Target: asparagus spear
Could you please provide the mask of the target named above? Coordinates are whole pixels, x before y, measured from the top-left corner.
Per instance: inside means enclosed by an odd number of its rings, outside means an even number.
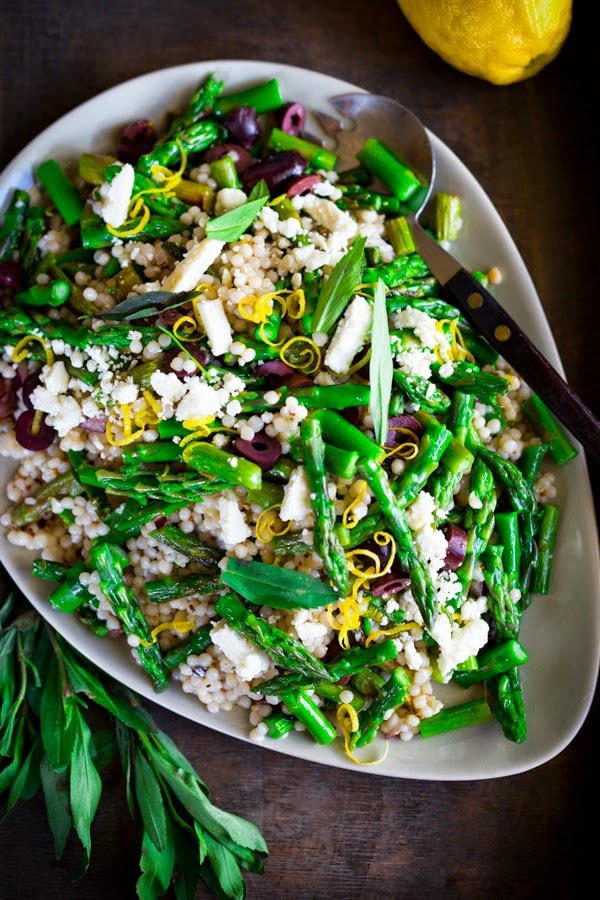
[[[334,504],[329,496],[327,474],[325,467],[325,451],[320,423],[316,417],[311,416],[302,421],[301,434],[305,470],[311,490],[310,497],[315,519],[314,536],[315,550],[321,556],[324,570],[341,598],[345,597],[349,590],[349,574],[347,561],[335,530],[336,517]]]
[[[312,679],[331,681],[331,677],[326,667],[297,640],[284,631],[270,624],[247,609],[234,594],[227,594],[220,597],[214,610],[231,625],[234,629],[242,634],[268,654],[281,668],[302,674]]]
[[[153,639],[149,626],[143,614],[136,597],[123,581],[124,570],[129,563],[126,553],[117,545],[101,540],[92,545],[90,552],[92,563],[99,572],[101,589],[111,603],[115,615],[123,626],[125,633],[139,638],[141,642],[137,648],[140,661],[151,678],[155,691],[162,692],[168,687],[169,677],[159,646]]]

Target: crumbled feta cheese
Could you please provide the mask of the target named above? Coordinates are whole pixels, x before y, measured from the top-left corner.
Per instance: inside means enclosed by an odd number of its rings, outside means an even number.
[[[138,396],[139,390],[132,378],[129,378],[124,380],[115,382],[112,395],[115,402],[125,404],[134,403]]]
[[[246,202],[247,196],[245,192],[238,188],[223,188],[217,192],[213,214],[216,217],[241,206]]]
[[[186,393],[178,403],[175,414],[176,419],[180,421],[205,419],[216,415],[229,398],[226,390],[218,389],[204,383],[200,378],[194,377],[186,384]]]
[[[182,261],[177,263],[174,269],[162,282],[162,290],[174,292],[192,291],[198,284],[201,277],[217,258],[225,245],[225,242],[210,238],[206,238],[193,245]]]
[[[114,228],[119,228],[126,221],[134,183],[135,172],[131,164],[125,163],[110,183],[104,181],[99,190],[99,200],[94,202],[93,209],[109,225]]]
[[[238,502],[232,498],[220,498],[218,502],[220,532],[220,536],[226,550],[231,549],[245,540],[251,535],[251,531],[246,522],[242,511],[239,506]]]
[[[238,676],[243,680],[249,681],[268,671],[271,664],[270,658],[227,624],[222,621],[213,626],[211,633],[212,641],[234,665]]]
[[[298,637],[304,646],[313,652],[319,645],[323,643],[328,631],[327,626],[320,622],[314,620],[315,610],[299,610],[294,615],[292,619],[292,625],[295,630]]]
[[[302,210],[309,215],[319,225],[328,231],[336,234],[346,242],[350,241],[357,233],[357,223],[347,211],[341,209],[331,200],[311,194],[307,194],[302,197]]]
[[[281,507],[279,512],[279,516],[282,521],[301,521],[308,515],[312,513],[312,508],[310,500],[310,489],[307,476],[303,466],[298,466],[293,470],[285,487]]]
[[[151,386],[161,399],[165,400],[170,403],[176,403],[183,397],[186,392],[186,385],[174,372],[166,373],[157,370],[152,373],[150,380]]]
[[[58,361],[46,369],[43,374],[43,382],[50,393],[57,396],[66,392],[68,387],[69,379],[69,375],[63,361]]]
[[[438,668],[445,684],[449,681],[453,670],[456,666],[479,652],[488,640],[489,626],[483,618],[477,618],[465,621],[461,624],[451,620],[444,614],[438,615],[429,631],[432,636],[439,646]]]
[[[336,374],[347,374],[354,358],[364,345],[371,328],[373,311],[370,303],[362,296],[356,295],[350,303],[337,327],[325,356],[325,364]]]

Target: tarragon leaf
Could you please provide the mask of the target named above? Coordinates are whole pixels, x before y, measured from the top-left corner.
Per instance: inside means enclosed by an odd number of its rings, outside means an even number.
[[[175,293],[167,291],[150,291],[139,295],[134,295],[123,300],[111,308],[102,312],[94,313],[94,318],[106,318],[127,319],[156,314],[170,308],[174,308],[192,300],[199,292],[195,291]]]
[[[147,832],[144,832],[142,840],[142,852],[140,860],[140,868],[142,873],[136,885],[138,899],[143,900],[156,900],[164,894],[169,888],[174,868],[175,858],[172,844],[169,840],[165,849],[161,851],[157,848]]]
[[[389,408],[392,390],[393,372],[393,362],[391,350],[388,319],[385,298],[385,287],[383,281],[379,279],[375,287],[371,343],[372,347],[369,366],[370,394],[370,409],[373,420],[373,426],[376,442],[382,446],[386,443],[388,430]]]
[[[91,826],[97,810],[102,790],[101,778],[92,759],[92,753],[91,730],[80,713],[77,717],[77,733],[69,772],[70,776],[70,804],[74,827],[86,852],[86,860],[88,865],[91,852]]]
[[[73,710],[78,701],[73,694],[64,696],[61,671],[58,665],[54,663],[46,674],[42,695],[42,699],[40,711],[40,722],[42,739],[45,752],[51,766],[57,772],[65,772],[70,762],[76,737],[76,725]]]
[[[366,240],[362,235],[354,239],[349,249],[334,267],[330,275],[321,290],[311,322],[311,332],[328,333],[335,324],[344,311],[356,287],[360,281],[364,260],[363,256]]]
[[[250,603],[269,606],[278,609],[316,609],[336,602],[338,595],[328,584],[300,571],[275,567],[258,561],[241,561],[230,556],[221,577],[221,581],[239,594]]]
[[[242,875],[237,860],[231,851],[214,840],[211,835],[207,835],[207,857],[218,880],[219,886],[225,897],[235,900],[244,900],[245,894],[245,887]]]
[[[244,204],[210,220],[206,227],[206,237],[227,242],[236,241],[248,228],[254,221],[256,217],[268,199],[268,193],[247,200]]]
[[[167,843],[167,833],[166,820],[162,794],[159,782],[152,767],[138,747],[134,755],[134,773],[135,793],[145,831],[156,848],[160,851],[164,851]]]
[[[72,827],[72,820],[70,810],[68,785],[65,776],[56,772],[45,756],[40,765],[40,772],[48,819],[51,831],[53,836],[55,855],[57,859],[61,858],[63,852]]]

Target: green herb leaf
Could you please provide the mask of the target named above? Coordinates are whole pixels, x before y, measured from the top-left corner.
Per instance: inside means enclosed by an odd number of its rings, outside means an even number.
[[[174,867],[174,856],[170,843],[165,851],[159,851],[146,831],[142,839],[142,852],[140,860],[140,868],[142,873],[136,885],[138,899],[143,900],[156,900],[164,894],[169,887]]]
[[[78,702],[73,694],[65,696],[60,667],[55,662],[47,671],[42,693],[42,698],[40,712],[40,722],[42,739],[45,752],[51,766],[56,772],[64,772],[70,763],[76,736],[75,718],[73,714],[73,708]]]
[[[89,727],[78,711],[77,718],[77,734],[74,746],[70,768],[70,803],[74,826],[86,853],[86,869],[89,864],[91,850],[91,826],[97,810],[101,794],[102,784],[100,776],[92,760],[91,732]]]
[[[65,776],[56,772],[51,766],[48,760],[45,756],[40,764],[40,772],[48,819],[53,838],[56,859],[60,859],[64,851],[65,846],[72,827],[67,780]]]
[[[120,302],[108,310],[94,314],[94,318],[128,319],[157,314],[165,310],[178,307],[191,300],[198,295],[198,291],[175,293],[167,291],[151,291],[140,295],[131,296]]]
[[[370,409],[373,420],[373,427],[377,443],[383,446],[387,440],[389,409],[392,389],[393,373],[393,362],[390,343],[389,328],[385,297],[385,287],[383,281],[378,279],[375,289],[371,343],[372,347],[369,366],[370,393]]]
[[[167,839],[166,821],[162,794],[159,782],[152,767],[138,747],[134,755],[134,774],[135,794],[145,830],[149,838],[159,851],[165,850]]]
[[[216,841],[211,836],[207,835],[208,858],[218,879],[220,887],[226,897],[235,900],[244,900],[245,894],[244,882],[236,858],[231,852]]]
[[[240,206],[210,220],[206,228],[206,234],[208,238],[229,242],[236,241],[248,228],[253,222],[268,199],[268,195],[250,199]]]
[[[295,570],[279,568],[257,561],[242,561],[230,556],[221,577],[221,581],[239,594],[247,601],[254,604],[265,605],[278,609],[314,609],[336,602],[337,594],[329,585],[309,575]]]
[[[321,290],[311,322],[311,331],[328,333],[335,324],[344,311],[356,287],[360,282],[364,259],[365,237],[361,236],[355,238],[347,252],[334,267],[329,277]]]

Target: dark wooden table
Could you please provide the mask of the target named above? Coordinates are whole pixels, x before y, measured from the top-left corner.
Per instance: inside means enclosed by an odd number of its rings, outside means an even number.
[[[570,36],[557,60],[532,80],[502,88],[463,75],[441,62],[410,29],[393,0],[300,0],[296,3],[249,0],[132,0],[128,3],[90,0],[23,0],[18,4],[4,3],[0,36],[0,168],[54,119],[106,88],[153,69],[210,58],[256,58],[299,65],[334,75],[408,103],[472,170],[504,218],[530,270],[558,344],[569,381],[596,413],[600,412],[597,392],[599,355],[597,139],[585,88],[597,82],[590,12],[579,2]],[[180,746],[210,786],[215,803],[256,821],[271,847],[264,876],[248,876],[248,896],[257,900],[388,900],[394,898],[576,897],[596,871],[595,851],[585,849],[586,821],[595,821],[592,795],[598,786],[597,737],[600,709],[597,697],[589,716],[573,742],[553,760],[522,775],[485,781],[440,783],[385,778],[305,763],[218,735],[153,707],[158,722]],[[17,807],[0,828],[2,900],[21,898],[134,898],[139,854],[138,836],[126,809],[118,776],[105,783],[104,799],[93,829],[93,861],[83,880],[75,882],[80,856],[74,841],[60,862],[55,861],[41,799]],[[599,468],[590,466],[597,505],[600,498]]]

